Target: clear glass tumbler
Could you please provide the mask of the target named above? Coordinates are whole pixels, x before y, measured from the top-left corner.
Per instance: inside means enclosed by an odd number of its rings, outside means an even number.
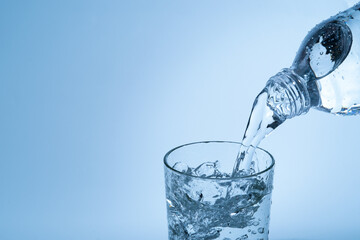
[[[215,239],[228,240],[240,240],[245,239],[264,240],[268,239],[271,201],[274,167],[274,158],[266,151],[257,147],[254,154],[251,173],[240,177],[231,177],[233,166],[241,144],[236,142],[211,141],[192,143],[180,146],[169,151],[164,157],[166,189],[166,196],[168,220],[169,240],[178,240],[192,239],[201,240]]]

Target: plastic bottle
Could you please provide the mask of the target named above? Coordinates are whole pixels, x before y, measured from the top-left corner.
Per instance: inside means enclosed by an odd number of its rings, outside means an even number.
[[[265,90],[268,94],[267,104],[278,116],[282,121],[307,112],[310,108],[314,108],[331,113],[342,115],[354,115],[360,113],[360,4],[359,4],[326,20],[319,24],[309,32],[303,41],[291,67],[283,70],[274,76],[270,78],[266,85]]]
[[[360,113],[360,3],[353,7],[330,18],[317,25],[308,34],[303,41],[291,67],[284,69],[269,79],[265,87],[255,99],[251,113],[233,171],[233,177],[251,173],[256,169],[252,160],[254,150],[264,138],[287,119],[306,113],[312,108],[340,115],[355,115]]]

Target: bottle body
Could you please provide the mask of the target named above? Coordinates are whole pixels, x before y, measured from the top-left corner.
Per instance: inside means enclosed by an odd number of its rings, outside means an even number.
[[[269,99],[268,103],[279,116],[284,119],[290,118],[307,112],[310,107],[316,108],[320,110],[339,115],[355,115],[360,113],[360,3],[353,7],[330,18],[317,25],[315,28],[310,31],[303,41],[292,65],[289,69],[285,69],[280,73],[271,78],[268,82],[266,88],[269,93]],[[273,87],[280,85],[273,83],[284,81],[281,79],[286,79],[287,83],[282,84],[295,85],[298,87],[288,87],[284,89],[277,90]],[[285,104],[295,100],[295,104]],[[281,109],[287,109],[287,112]]]
[[[287,119],[306,113],[312,108],[340,115],[355,115],[360,113],[360,3],[353,7],[330,18],[317,25],[308,34],[303,41],[291,67],[284,69],[269,79],[264,90],[255,99],[239,152],[237,157],[232,176],[241,176],[244,172],[239,169],[246,169],[245,173],[252,173],[254,168],[253,161],[254,150],[263,139]]]

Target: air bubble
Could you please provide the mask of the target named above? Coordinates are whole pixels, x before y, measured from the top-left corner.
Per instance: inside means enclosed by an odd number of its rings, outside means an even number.
[[[241,237],[236,239],[237,240],[243,240],[248,239],[248,235],[246,234],[242,236]]]

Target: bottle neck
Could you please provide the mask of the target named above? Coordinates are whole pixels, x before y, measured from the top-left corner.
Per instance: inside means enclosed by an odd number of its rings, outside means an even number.
[[[302,77],[295,73],[292,69],[286,68],[269,79],[266,85],[265,90],[268,94],[267,105],[277,114],[280,119],[285,120],[303,114],[307,113],[310,109],[311,103],[306,81]]]

